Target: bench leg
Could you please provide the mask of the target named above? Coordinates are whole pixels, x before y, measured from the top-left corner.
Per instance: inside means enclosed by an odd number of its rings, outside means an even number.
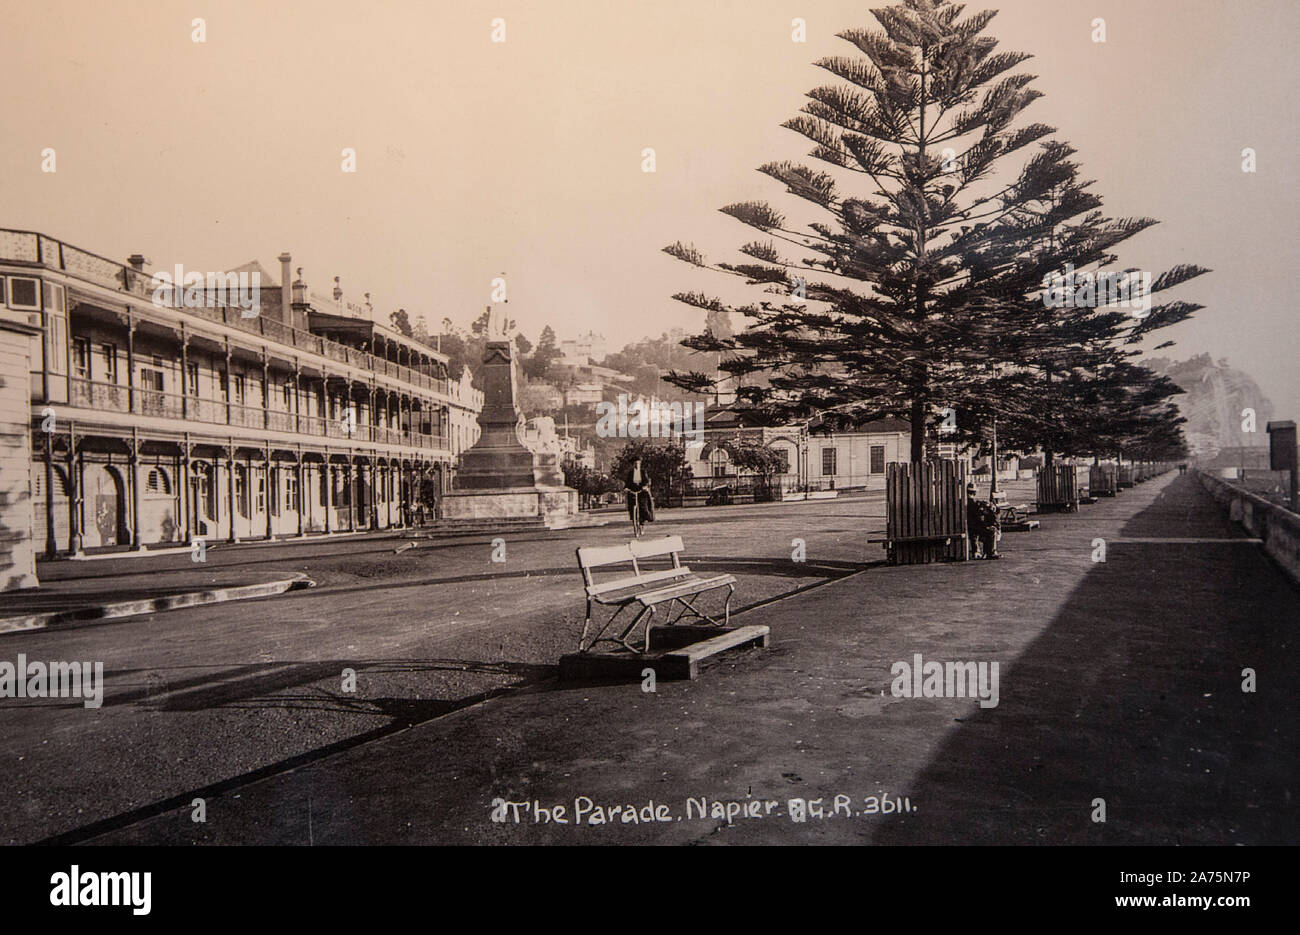
[[[619,637],[619,641],[628,649],[633,652],[637,651],[636,647],[628,641],[628,636],[633,633],[638,623],[645,617],[646,623],[644,634],[644,652],[649,652],[649,632],[651,627],[654,610],[654,606],[645,606],[637,615]]]
[[[587,637],[591,623],[592,600],[588,599],[586,606],[586,612],[583,624],[582,632],[580,638],[578,652],[584,652],[589,648],[586,643]]]
[[[692,601],[702,595],[698,594],[687,597],[674,598],[673,601],[684,605],[680,613],[667,623],[676,623],[682,620],[688,613],[695,618],[716,626],[724,626],[729,624],[729,605],[735,589],[735,585],[728,585],[729,590],[724,603],[724,621],[720,622],[710,615],[697,609]]]
[[[591,604],[589,600],[587,613],[578,649],[579,653],[589,651],[597,644],[603,642],[616,642],[630,649],[634,649],[626,640],[627,634],[633,630],[644,613],[643,609],[618,638],[602,636],[614,623],[618,616],[631,605],[620,606],[588,640],[588,634],[591,627]]]

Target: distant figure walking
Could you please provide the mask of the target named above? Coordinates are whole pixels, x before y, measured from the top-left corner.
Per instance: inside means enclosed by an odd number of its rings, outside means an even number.
[[[644,524],[654,521],[654,509],[649,477],[643,470],[641,458],[636,458],[625,478],[625,488],[629,517],[633,525],[634,536],[639,538]]]
[[[1187,468],[1187,463],[1179,463],[1179,474],[1181,475],[1186,474]]]
[[[1001,557],[997,551],[997,541],[1000,534],[1000,524],[996,508],[991,502],[977,499],[977,491],[974,483],[967,485],[967,518],[971,558],[997,559]]]

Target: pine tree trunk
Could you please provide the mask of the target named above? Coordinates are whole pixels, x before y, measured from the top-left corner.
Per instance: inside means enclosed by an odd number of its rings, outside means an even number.
[[[926,406],[925,401],[919,393],[913,400],[911,406],[911,461],[916,464],[925,460]],[[917,165],[924,165],[926,128],[926,68],[927,62],[926,49],[922,44],[919,107],[919,124]],[[917,277],[915,313],[919,328],[925,322],[926,292],[923,280]],[[917,256],[918,268],[923,264],[927,239],[926,226],[923,219],[917,231]],[[923,382],[919,381],[918,390],[922,388]]]

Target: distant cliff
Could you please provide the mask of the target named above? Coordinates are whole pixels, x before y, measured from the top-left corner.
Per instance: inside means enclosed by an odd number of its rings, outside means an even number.
[[[1217,449],[1267,445],[1266,423],[1273,417],[1273,405],[1248,374],[1230,367],[1225,359],[1214,362],[1208,353],[1183,361],[1173,361],[1163,358],[1152,358],[1142,362],[1151,369],[1167,376],[1185,392],[1174,399],[1187,421],[1184,430],[1190,447],[1199,454],[1212,456]],[[1243,409],[1252,408],[1256,416],[1256,431],[1252,434],[1242,432]]]

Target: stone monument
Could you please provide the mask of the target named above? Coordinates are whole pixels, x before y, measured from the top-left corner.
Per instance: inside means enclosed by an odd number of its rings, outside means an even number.
[[[549,529],[573,525],[579,516],[577,491],[565,486],[555,452],[535,452],[524,445],[519,436],[520,414],[517,405],[515,368],[508,322],[494,312],[489,322],[488,339],[481,370],[484,404],[478,418],[481,434],[473,446],[461,454],[451,492],[443,500],[444,519],[539,518]]]

